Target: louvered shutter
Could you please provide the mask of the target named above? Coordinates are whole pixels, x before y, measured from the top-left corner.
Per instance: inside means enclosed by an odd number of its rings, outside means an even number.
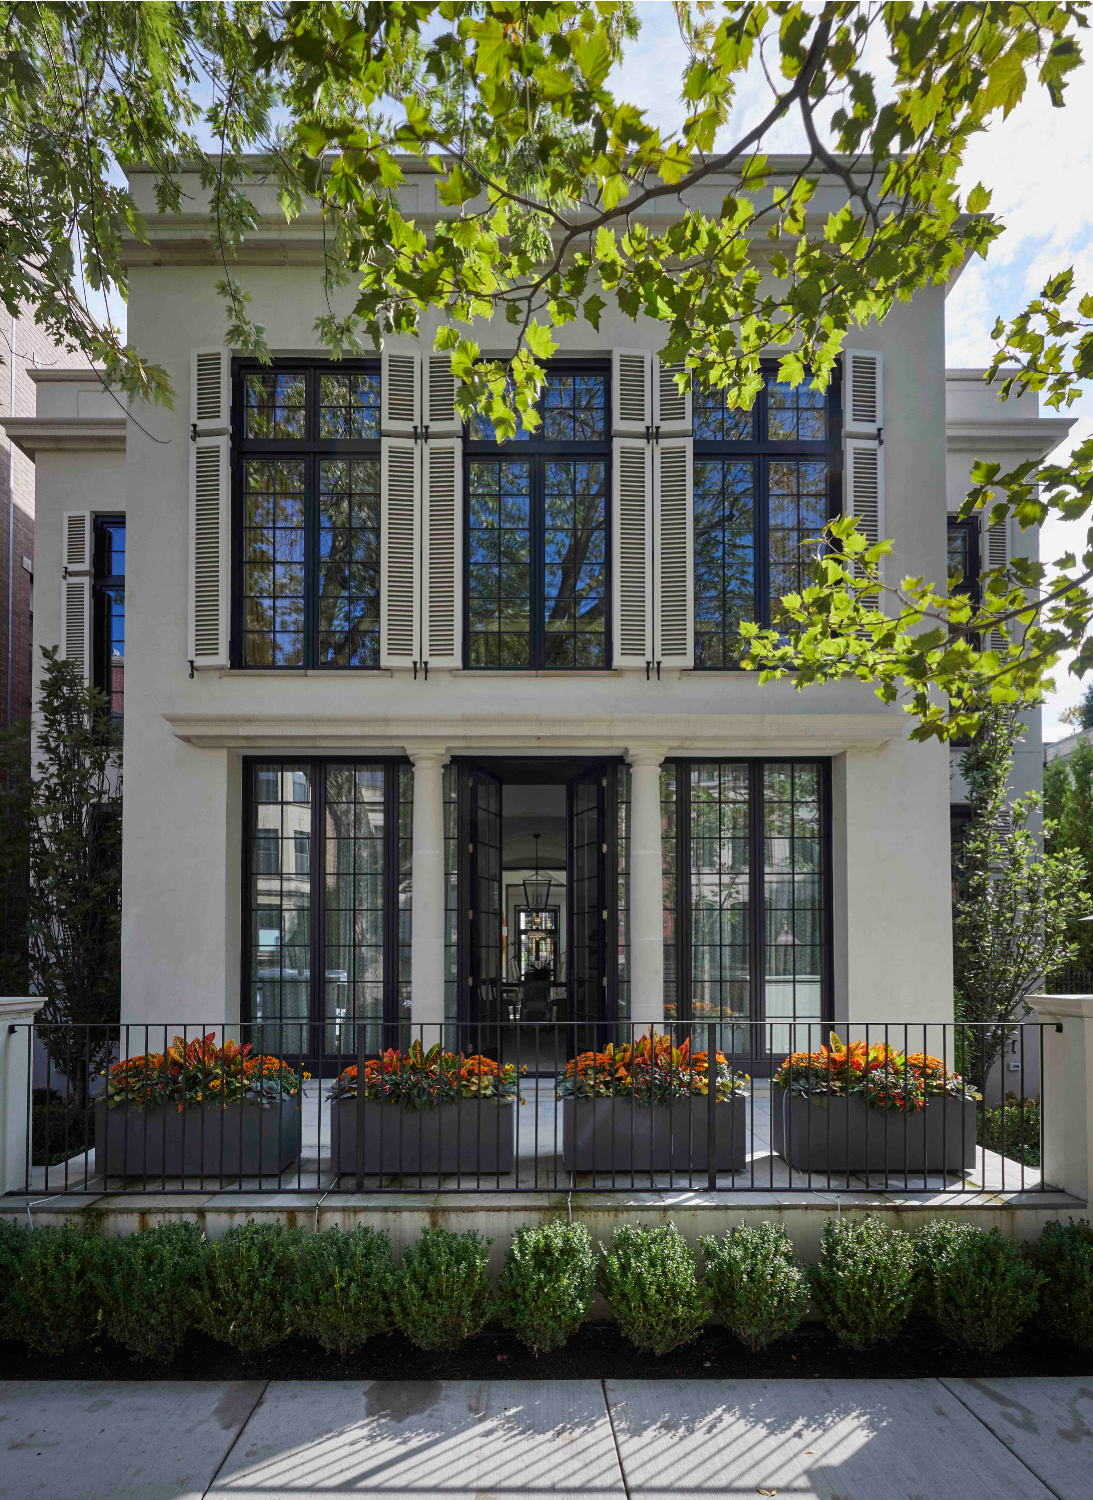
[[[191,354],[190,422],[195,431],[211,436],[227,434],[229,428],[230,400],[230,351],[223,349],[195,350]]]
[[[648,442],[617,438],[613,440],[612,517],[613,663],[616,668],[643,669],[652,659],[652,517],[651,446]]]
[[[384,436],[412,436],[421,424],[419,357],[416,352],[384,351],[382,355],[381,382],[381,431]]]
[[[418,639],[420,524],[420,482],[419,445],[412,439],[385,436],[381,441],[381,620],[380,665],[389,668],[410,668],[419,660]]]
[[[675,377],[684,370],[682,363],[668,364],[655,357],[653,365],[653,424],[660,436],[690,436],[692,425],[691,390],[680,393]]]
[[[90,679],[91,512],[65,512],[62,518],[61,655],[76,664],[81,671],[85,685]]]
[[[430,668],[451,668],[461,666],[462,638],[462,438],[456,437],[435,440],[432,436],[423,446],[421,591],[422,641],[421,656]]]
[[[849,433],[863,433],[875,438],[879,429],[884,426],[883,403],[883,375],[882,354],[877,351],[847,349],[844,353],[844,428]]]
[[[846,513],[856,519],[859,529],[872,546],[884,536],[883,450],[877,442],[858,439],[847,439],[845,446]],[[883,559],[880,570],[883,576]]]
[[[188,659],[195,669],[227,667],[229,663],[230,580],[230,496],[229,439],[225,437],[198,437],[190,445],[189,506],[189,559],[188,582],[189,604]]]
[[[645,436],[652,423],[651,396],[651,356],[646,352],[621,349],[612,349],[612,428],[614,436],[629,435]]]
[[[61,635],[61,655],[80,669],[84,686],[88,684],[90,677],[90,609],[91,581],[89,575],[71,576],[62,580]]]
[[[428,430],[430,438],[460,434],[462,425],[455,408],[456,381],[451,369],[450,355],[433,353],[422,357],[422,386],[423,424]]]
[[[985,547],[986,567],[990,570],[1007,568],[1010,560],[1009,537],[1009,522],[1008,518],[985,529]],[[1001,651],[1007,650],[1007,641],[1002,629],[995,629],[987,633],[987,649]]]
[[[688,437],[659,440],[653,447],[653,523],[655,643],[654,658],[661,666],[686,669],[693,666],[694,578],[692,443]]]

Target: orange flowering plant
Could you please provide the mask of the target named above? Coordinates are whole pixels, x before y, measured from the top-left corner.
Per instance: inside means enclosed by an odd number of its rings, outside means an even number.
[[[365,1062],[365,1098],[372,1101],[401,1103],[411,1109],[433,1108],[462,1099],[490,1099],[500,1102],[519,1097],[519,1077],[527,1071],[512,1064],[500,1065],[490,1057],[443,1051],[438,1043],[426,1051],[416,1039],[407,1051],[391,1049]],[[344,1069],[327,1095],[332,1100],[355,1098],[358,1092],[359,1072],[355,1064]]]
[[[660,1104],[672,1099],[708,1095],[707,1052],[690,1052],[690,1038],[677,1047],[670,1036],[654,1033],[642,1037],[636,1044],[609,1045],[601,1052],[585,1052],[570,1060],[556,1081],[557,1097],[631,1097],[642,1104]],[[715,1066],[716,1090],[718,1102],[726,1101],[751,1082],[748,1075],[733,1072],[725,1055],[718,1051]]]
[[[106,1100],[109,1108],[143,1109],[176,1102],[180,1111],[185,1107],[211,1103],[256,1102],[266,1106],[280,1099],[298,1097],[302,1081],[311,1077],[307,1072],[299,1074],[277,1056],[255,1051],[249,1042],[241,1046],[230,1038],[219,1048],[213,1032],[189,1042],[177,1035],[166,1052],[135,1055],[113,1065],[107,1072]]]
[[[940,1058],[920,1053],[905,1054],[881,1042],[868,1046],[863,1039],[846,1044],[832,1031],[827,1045],[814,1052],[797,1052],[786,1058],[775,1073],[773,1083],[784,1090],[800,1096],[861,1097],[870,1105],[881,1108],[914,1112],[921,1110],[929,1098],[943,1096],[977,1101],[981,1096]]]

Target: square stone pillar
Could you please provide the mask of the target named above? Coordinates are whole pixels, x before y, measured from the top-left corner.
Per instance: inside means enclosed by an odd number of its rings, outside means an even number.
[[[444,1020],[445,904],[443,769],[449,755],[442,746],[406,746],[414,768],[411,883],[412,889],[412,953],[411,1022],[429,1026],[422,1039],[426,1049],[440,1038],[439,1026]]]
[[[1037,995],[1029,999],[1043,1026],[1043,1069],[1041,1081],[1042,1148],[1043,1181],[1089,1203],[1093,1200],[1093,1108],[1093,995]]]
[[[627,756],[631,771],[630,899],[631,1019],[640,1025],[664,1026],[663,864],[661,838],[661,766],[667,751],[662,745],[631,748]]]
[[[26,1185],[29,1105],[28,1090],[32,1086],[33,1036],[30,1026],[44,1002],[40,997],[1,997],[0,1002],[0,1194],[24,1191]]]

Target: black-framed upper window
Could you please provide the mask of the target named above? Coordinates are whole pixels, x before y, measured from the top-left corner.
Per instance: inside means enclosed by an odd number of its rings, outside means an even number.
[[[95,516],[93,524],[93,681],[109,698],[112,715],[120,721],[124,716],[125,602],[126,518],[119,515]]]
[[[977,607],[981,598],[980,572],[981,568],[980,529],[978,516],[963,519],[950,515],[947,521],[947,573],[951,593],[968,595]]]
[[[706,670],[738,666],[740,621],[777,622],[777,599],[806,585],[809,544],[841,509],[841,402],[838,375],[820,392],[809,377],[795,388],[780,381],[773,366],[764,370],[764,384],[751,412],[729,407],[723,391],[693,392],[694,459],[695,667]]]
[[[239,364],[234,376],[236,523],[236,582],[233,624],[233,662],[248,667],[374,668],[379,666],[380,602],[380,369],[378,363],[282,362],[275,369]]]
[[[558,364],[549,367],[538,409],[543,422],[533,433],[520,430],[512,441],[500,444],[490,421],[477,416],[465,432],[465,666],[476,668],[541,669],[602,669],[610,665],[608,556],[609,552],[610,404],[608,367]]]

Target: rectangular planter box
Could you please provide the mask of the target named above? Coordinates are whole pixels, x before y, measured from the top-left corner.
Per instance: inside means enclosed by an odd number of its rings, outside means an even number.
[[[469,1173],[495,1173],[512,1171],[514,1156],[514,1102],[470,1099],[428,1110],[411,1110],[396,1102],[364,1101],[364,1174]],[[332,1169],[339,1175],[357,1173],[357,1099],[333,1100],[330,1111]]]
[[[683,1170],[708,1171],[708,1100],[704,1097],[676,1100],[669,1104],[647,1106],[627,1098],[563,1098],[563,1164],[575,1171],[638,1171]],[[746,1161],[746,1097],[738,1096],[716,1105],[715,1170],[736,1173],[744,1170]]]
[[[823,1172],[962,1173],[976,1164],[976,1102],[946,1097],[929,1098],[922,1111],[911,1114],[871,1107],[861,1098],[814,1099],[791,1095],[774,1086],[771,1098],[773,1150],[799,1171]]]
[[[209,1178],[267,1175],[284,1171],[301,1153],[302,1113],[297,1100],[288,1099],[264,1108],[256,1103],[204,1104],[181,1111],[173,1104],[142,1110],[122,1106],[109,1111],[104,1100],[96,1101],[95,1174],[105,1176],[202,1176]]]

